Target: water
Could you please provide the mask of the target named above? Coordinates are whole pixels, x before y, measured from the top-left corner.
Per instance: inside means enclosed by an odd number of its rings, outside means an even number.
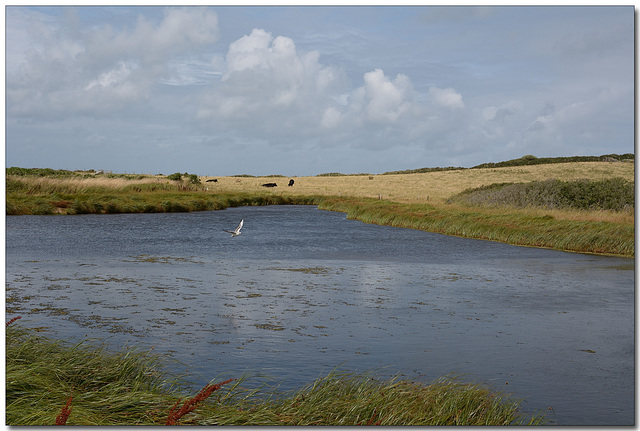
[[[452,373],[514,395],[528,412],[543,411],[551,423],[575,425],[634,425],[634,260],[584,255],[445,236],[414,230],[372,225],[346,219],[343,213],[321,211],[309,206],[234,207],[223,211],[190,213],[7,217],[6,276],[7,319],[22,314],[21,325],[48,328],[48,336],[71,340],[97,338],[116,349],[134,344],[169,356],[171,372],[186,373],[197,389],[216,376],[235,377],[247,372],[271,376],[282,390],[297,389],[334,369],[402,374],[407,378],[426,382]],[[241,235],[235,238],[221,230],[234,228],[242,217],[246,221]]]

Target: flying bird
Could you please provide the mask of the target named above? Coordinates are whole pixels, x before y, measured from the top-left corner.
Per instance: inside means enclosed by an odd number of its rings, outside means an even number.
[[[234,237],[241,234],[241,232],[240,231],[243,226],[243,219],[242,219],[237,227],[234,231],[226,230],[223,231],[233,234],[232,235],[232,237]]]

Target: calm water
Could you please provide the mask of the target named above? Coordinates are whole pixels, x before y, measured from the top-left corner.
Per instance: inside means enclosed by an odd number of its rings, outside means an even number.
[[[236,377],[245,372],[266,374],[281,383],[281,390],[297,389],[332,370],[366,371],[374,369],[426,381],[454,373],[467,380],[483,382],[523,400],[526,411],[544,411],[553,424],[633,425],[634,419],[634,259],[590,256],[451,237],[414,230],[372,225],[346,219],[345,214],[323,211],[307,206],[234,207],[223,211],[191,213],[65,216],[7,216],[6,239],[6,290],[8,318],[21,314],[24,327],[48,327],[52,337],[74,340],[96,337],[118,350],[123,344],[150,347],[179,361],[170,363],[174,373],[186,373],[197,388],[219,375]],[[234,229],[241,218],[246,221],[241,235],[233,239],[222,229]]]

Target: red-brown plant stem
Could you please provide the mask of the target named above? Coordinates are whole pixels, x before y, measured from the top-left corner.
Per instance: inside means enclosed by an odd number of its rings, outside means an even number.
[[[196,409],[197,405],[208,398],[212,393],[220,389],[224,385],[234,380],[235,379],[230,379],[214,385],[207,385],[194,397],[186,401],[180,409],[176,411],[179,401],[174,406],[169,413],[169,417],[167,419],[166,425],[175,425],[180,418]]]
[[[11,319],[6,323],[6,327],[7,327],[16,321],[22,318],[22,316],[18,316],[16,317],[15,317]]]
[[[71,407],[72,397],[70,396],[67,401],[66,405],[62,408],[60,413],[56,418],[55,425],[66,425],[67,420],[71,412]]]

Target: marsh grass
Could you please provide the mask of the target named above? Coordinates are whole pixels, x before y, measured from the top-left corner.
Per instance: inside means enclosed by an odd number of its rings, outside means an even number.
[[[107,352],[104,346],[94,347],[89,342],[72,345],[48,339],[16,325],[8,325],[6,332],[6,425],[42,426],[63,423],[70,425],[161,425],[168,424],[195,425],[334,425],[500,425],[541,424],[543,416],[527,414],[520,410],[519,402],[507,395],[495,392],[483,385],[464,383],[456,379],[441,379],[429,385],[394,378],[378,379],[370,374],[330,373],[298,391],[283,394],[268,386],[249,387],[244,376],[224,387],[231,380],[205,386],[195,397],[186,396],[182,381],[162,373],[160,357],[154,354],[126,349],[120,352]]]
[[[392,426],[485,425],[536,425],[544,422],[543,416],[526,414],[519,409],[519,402],[507,395],[494,392],[484,385],[465,383],[455,378],[443,378],[430,384],[402,380],[397,377],[379,379],[370,373],[361,374],[333,371],[328,376],[320,378],[298,391],[279,397],[271,397],[265,401],[235,404],[232,410],[228,410],[222,405],[215,418],[205,419],[203,425],[284,425],[305,426],[322,425],[345,426],[371,425]]]
[[[319,208],[347,213],[348,218],[360,220],[367,223],[417,229],[463,237],[496,241],[517,245],[551,248],[577,252],[633,256],[635,247],[634,228],[633,224],[614,223],[609,221],[590,221],[557,219],[550,215],[534,215],[527,212],[486,210],[453,206],[446,208],[425,204],[402,204],[372,199],[326,198],[319,204]]]
[[[156,421],[158,415],[169,409],[171,402],[170,395],[179,382],[170,380],[158,372],[159,358],[146,352],[138,352],[128,349],[116,354],[108,354],[103,347],[91,348],[82,343],[71,346],[34,335],[29,331],[16,325],[11,325],[6,328],[6,423],[13,426],[24,425],[53,425],[69,397],[73,397],[72,412],[66,422],[67,425],[113,425],[125,422],[131,424],[150,424]]]
[[[317,205],[322,209],[346,212],[352,218],[371,223],[418,229],[471,238],[494,240],[518,245],[544,247],[580,252],[634,256],[634,212],[599,209],[551,208],[492,206],[471,206],[449,199],[465,190],[500,183],[524,183],[554,179],[565,181],[587,180],[602,181],[619,178],[621,182],[634,183],[634,163],[584,162],[475,169],[454,169],[411,174],[379,175],[350,175],[311,177],[296,177],[294,187],[287,187],[289,177],[270,178],[269,182],[277,182],[278,186],[268,190],[261,186],[266,179],[247,176],[235,177],[217,177],[217,182],[206,183],[206,177],[201,178],[202,184],[187,184],[156,177],[133,179],[94,177],[71,178],[7,176],[6,215],[35,214],[89,214],[175,212],[217,210],[229,207],[253,205]]]

